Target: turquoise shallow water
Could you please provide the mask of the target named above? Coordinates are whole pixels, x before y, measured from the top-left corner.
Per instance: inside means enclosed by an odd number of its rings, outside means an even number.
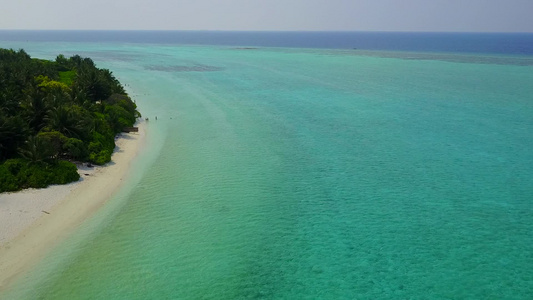
[[[52,58],[59,52],[92,57],[100,67],[110,68],[129,89],[145,117],[149,117],[147,150],[134,167],[134,176],[117,197],[75,235],[58,248],[10,292],[9,297],[47,299],[295,299],[528,299],[533,293],[533,73],[531,58],[499,57],[492,58],[447,54],[364,53],[356,55],[350,51],[268,48],[249,50],[224,47],[211,47],[77,43],[28,43],[21,45],[33,56]]]

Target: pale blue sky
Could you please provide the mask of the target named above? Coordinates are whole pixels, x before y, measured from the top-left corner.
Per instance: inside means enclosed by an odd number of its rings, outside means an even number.
[[[195,30],[339,30],[362,31],[430,31],[533,32],[533,0],[280,0],[50,0],[46,1],[34,0],[0,0],[0,29],[100,29]]]

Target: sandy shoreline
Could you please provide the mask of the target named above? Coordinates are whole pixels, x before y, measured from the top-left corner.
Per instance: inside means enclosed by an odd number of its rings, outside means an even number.
[[[0,291],[3,290],[21,274],[28,270],[54,246],[71,232],[80,224],[105,204],[108,199],[117,191],[128,174],[131,164],[140,151],[145,141],[145,123],[139,123],[139,133],[122,134],[120,138],[116,140],[116,147],[112,157],[112,161],[104,166],[91,168],[82,167],[78,170],[81,176],[80,181],[66,185],[51,186],[45,189],[32,189],[14,193],[8,193],[0,194]]]

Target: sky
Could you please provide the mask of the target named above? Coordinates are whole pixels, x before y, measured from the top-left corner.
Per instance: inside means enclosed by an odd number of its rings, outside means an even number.
[[[0,29],[34,29],[111,30],[240,30],[263,31],[431,31],[472,32],[533,32],[533,0],[46,0],[0,0]]]

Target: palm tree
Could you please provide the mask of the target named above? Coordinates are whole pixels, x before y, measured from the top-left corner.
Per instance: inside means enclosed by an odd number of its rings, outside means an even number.
[[[19,145],[23,143],[27,136],[29,131],[26,122],[19,116],[6,116],[0,112],[0,160],[10,157],[15,154]]]
[[[2,86],[2,83],[0,82],[0,111],[8,115],[14,115],[18,113],[19,105],[19,101],[21,93],[16,89],[12,86],[6,85],[8,86]],[[4,79],[1,78],[2,74],[0,72],[0,81]]]
[[[71,89],[70,96],[73,101],[74,102],[78,105],[90,112],[94,112],[98,110],[97,104],[89,100],[88,96],[87,95],[83,89],[82,90],[80,86],[75,86],[75,87]]]
[[[35,136],[30,136],[26,142],[24,147],[19,150],[19,154],[24,158],[30,161],[30,163],[39,163],[43,162],[48,159],[53,155],[53,150],[51,146],[46,139]]]
[[[38,132],[46,126],[46,119],[50,112],[51,108],[50,103],[47,98],[43,95],[39,94],[30,95],[21,103],[21,107],[23,110],[27,120],[30,127],[34,132]]]
[[[83,110],[79,107],[73,106],[69,107],[65,106],[59,106],[51,109],[48,116],[49,126],[54,130],[58,131],[68,137],[77,138],[83,140],[86,138],[93,129],[93,125],[90,118],[85,115]]]

